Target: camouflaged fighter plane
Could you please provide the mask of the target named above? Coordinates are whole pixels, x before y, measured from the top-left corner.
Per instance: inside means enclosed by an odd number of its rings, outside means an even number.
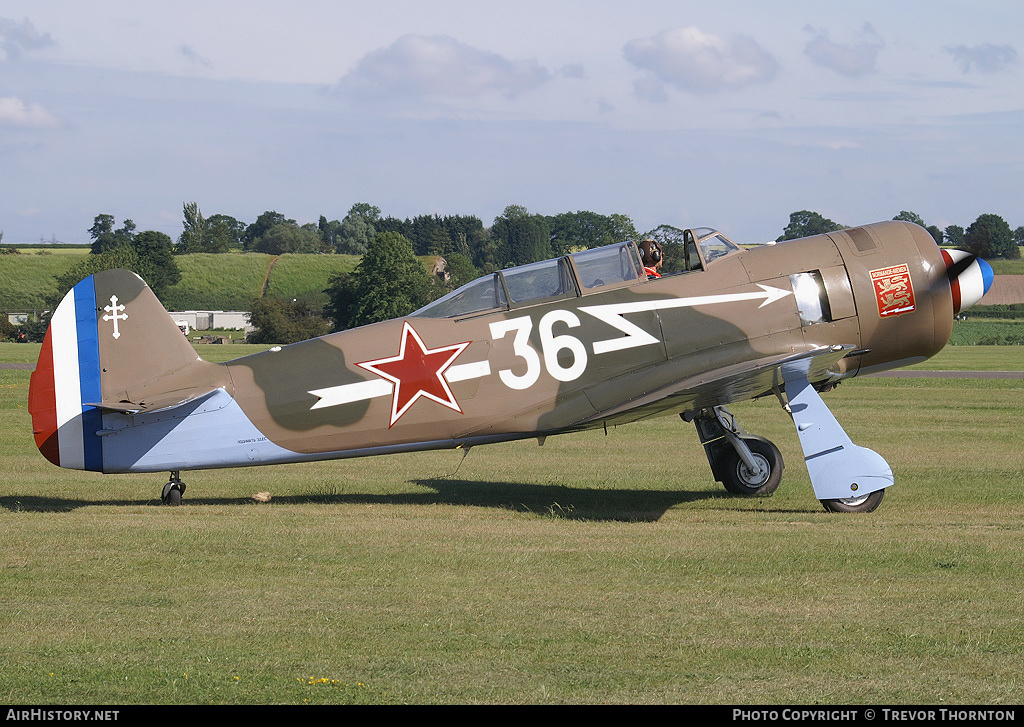
[[[460,447],[598,428],[672,413],[694,423],[715,477],[731,493],[765,495],[778,487],[784,463],[775,444],[739,429],[726,404],[774,394],[796,425],[815,495],[830,511],[873,511],[895,478],[883,457],[852,442],[818,395],[845,378],[920,362],[944,348],[956,315],[982,297],[993,280],[988,264],[963,251],[942,251],[924,229],[904,222],[887,222],[744,250],[713,229],[685,230],[682,272],[648,277],[634,241],[500,271],[476,280],[406,317],[349,330],[217,364],[201,360],[142,279],[122,269],[97,273],[74,286],[54,312],[31,383],[29,402],[36,442],[44,457],[62,467],[110,473],[171,471],[161,497],[176,505],[185,489],[180,471],[294,462]]]

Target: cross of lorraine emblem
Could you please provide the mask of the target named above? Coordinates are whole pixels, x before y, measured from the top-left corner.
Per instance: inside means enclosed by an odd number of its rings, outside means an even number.
[[[110,305],[105,306],[103,310],[109,313],[103,316],[101,320],[108,321],[113,321],[113,338],[117,340],[120,336],[119,326],[118,324],[119,320],[127,320],[128,317],[126,313],[119,313],[119,311],[125,311],[125,305],[118,305],[118,300],[116,295],[111,295],[110,300]]]

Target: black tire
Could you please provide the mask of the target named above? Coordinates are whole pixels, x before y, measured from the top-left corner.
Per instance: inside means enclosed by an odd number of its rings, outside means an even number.
[[[881,489],[863,496],[857,497],[840,499],[820,500],[821,503],[826,511],[840,513],[868,513],[874,511],[880,504],[884,496],[885,489]]]
[[[164,505],[178,506],[181,504],[182,496],[184,487],[174,483],[168,483],[164,487],[161,499]]]
[[[743,439],[753,456],[766,470],[759,476],[748,468],[734,448],[729,447],[723,473],[723,484],[728,492],[735,495],[756,496],[766,497],[772,494],[781,482],[783,463],[780,451],[772,442],[759,439]]]

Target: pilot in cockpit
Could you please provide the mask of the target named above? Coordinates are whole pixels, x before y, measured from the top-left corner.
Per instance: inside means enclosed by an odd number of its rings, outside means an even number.
[[[642,256],[642,262],[645,274],[650,278],[660,278],[661,276],[658,270],[664,263],[662,249],[658,242],[650,238],[641,242],[638,247]]]

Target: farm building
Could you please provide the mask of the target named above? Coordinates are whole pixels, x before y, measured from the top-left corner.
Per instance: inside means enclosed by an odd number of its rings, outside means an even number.
[[[186,326],[188,330],[233,329],[242,329],[247,332],[253,329],[249,322],[249,313],[245,311],[193,311],[185,311],[169,312],[171,316],[179,327]]]

